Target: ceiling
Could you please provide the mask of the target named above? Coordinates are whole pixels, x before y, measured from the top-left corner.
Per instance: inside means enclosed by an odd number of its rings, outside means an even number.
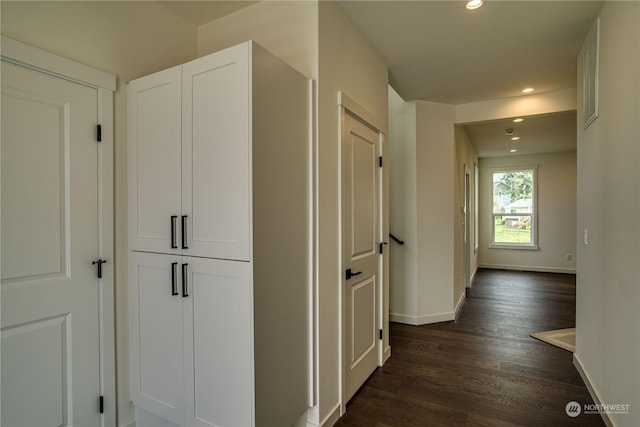
[[[476,151],[477,157],[493,157],[509,155],[520,155],[572,151],[576,150],[576,115],[575,111],[524,117],[524,121],[515,124],[511,119],[493,121],[465,126]],[[506,135],[506,129],[513,129],[513,135]],[[518,141],[512,141],[511,137],[520,137]],[[513,149],[518,150],[514,153],[509,152]]]
[[[338,4],[389,67],[389,80],[394,89],[406,100],[426,100],[451,104],[458,104],[519,96],[524,87],[533,87],[537,93],[576,87],[577,54],[603,3],[599,1],[487,0],[482,8],[473,11],[465,10],[465,1],[338,0]],[[516,127],[522,133],[517,154],[575,150],[575,113],[530,118]],[[255,1],[161,1],[164,5],[196,25],[201,25],[255,3]],[[480,156],[510,155],[508,151],[498,149],[504,141],[504,129],[509,126],[509,121],[465,125],[476,150]],[[549,134],[554,130],[572,143],[561,142]],[[572,120],[573,133],[567,128]]]

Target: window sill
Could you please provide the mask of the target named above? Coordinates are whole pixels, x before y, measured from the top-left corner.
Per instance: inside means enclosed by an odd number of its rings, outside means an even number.
[[[504,249],[525,250],[531,250],[536,251],[540,248],[536,245],[525,245],[505,244],[490,244],[488,249]]]

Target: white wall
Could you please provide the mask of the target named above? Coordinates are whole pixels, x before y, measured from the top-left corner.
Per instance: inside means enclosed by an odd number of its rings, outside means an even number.
[[[335,3],[322,1],[319,5],[319,47],[318,112],[318,198],[320,202],[318,212],[318,290],[317,311],[321,314],[317,332],[320,355],[318,363],[319,397],[320,411],[317,419],[318,423],[323,423],[327,416],[334,417],[341,399],[340,340],[341,261],[340,256],[340,153],[338,123],[337,91],[342,91],[380,120],[385,131],[388,127],[387,108],[387,91],[388,73],[386,65]]]
[[[130,403],[129,384],[128,290],[127,281],[127,223],[126,146],[126,83],[135,78],[193,59],[196,55],[196,28],[161,5],[154,2],[16,2],[4,1],[0,4],[2,15],[1,30],[4,35],[42,49],[113,74],[117,77],[117,89],[114,100],[115,138],[114,142],[115,150],[115,253],[116,321],[118,413],[120,425],[125,425],[133,420],[133,408]]]
[[[390,312],[395,316],[394,320],[398,321],[400,316],[417,317],[418,271],[417,209],[416,176],[417,172],[416,151],[416,107],[414,102],[405,102],[389,85],[389,140],[390,200],[390,232],[405,242],[403,246],[389,240],[391,272],[390,283]]]
[[[582,120],[578,119],[578,200],[577,315],[577,347],[573,360],[583,371],[592,390],[603,404],[630,404],[630,414],[609,414],[614,426],[640,426],[640,335],[638,327],[640,320],[640,171],[640,47],[640,2],[605,2],[601,12],[599,118],[583,131]],[[578,92],[578,118],[582,117],[582,90]],[[582,244],[582,230],[588,230],[588,245]],[[582,81],[582,63],[578,60],[578,82]]]
[[[577,190],[576,152],[565,152],[537,155],[510,156],[480,159],[479,218],[480,237],[479,262],[480,267],[570,273],[575,272],[576,258],[576,196]],[[538,250],[502,249],[489,248],[491,241],[492,180],[491,167],[538,166],[537,175],[537,238]],[[572,254],[572,261],[566,261],[565,254]]]
[[[469,203],[468,208],[469,246],[468,250],[469,262],[469,275],[473,274],[477,267],[477,260],[476,243],[474,239],[475,233],[475,190],[476,177],[475,166],[478,160],[474,149],[465,128],[457,125],[454,130],[455,144],[454,185],[454,212],[455,216],[454,223],[454,275],[455,279],[454,286],[453,303],[457,311],[465,290],[464,249],[464,221],[464,196],[465,172],[469,171]]]
[[[198,56],[202,56],[245,41],[249,39],[253,39],[307,77],[317,79],[318,65],[318,4],[314,1],[263,1],[198,27]]]
[[[418,318],[419,324],[452,319],[453,314],[454,270],[454,222],[456,217],[454,213],[454,132],[455,106],[432,102],[416,101],[416,122],[417,202],[418,216],[417,220],[418,260]]]

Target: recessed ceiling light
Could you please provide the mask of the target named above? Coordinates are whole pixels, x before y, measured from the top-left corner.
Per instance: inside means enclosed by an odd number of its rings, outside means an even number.
[[[515,136],[511,138],[511,140],[516,141],[520,139],[520,138],[519,136]]]
[[[483,0],[471,0],[467,2],[466,7],[467,9],[472,10],[480,8],[483,4]]]
[[[522,122],[525,120],[522,118],[517,118],[512,121],[516,123],[520,122]]]
[[[524,89],[521,91],[524,93],[532,93],[534,90],[534,88],[529,87]]]
[[[517,149],[511,149],[510,152],[513,153],[517,152]]]

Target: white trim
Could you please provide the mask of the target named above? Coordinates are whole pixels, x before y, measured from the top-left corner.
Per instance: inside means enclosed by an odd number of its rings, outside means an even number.
[[[341,91],[337,91],[337,104],[343,107],[375,129],[376,130],[384,134],[388,134],[388,132],[383,121],[360,104]]]
[[[587,373],[577,354],[575,352],[573,355],[573,363],[586,386],[595,404],[602,404],[603,402],[596,390],[592,382],[590,377]],[[605,423],[609,427],[613,427],[616,425],[606,412],[602,411],[600,415]]]
[[[513,265],[499,264],[479,264],[478,268],[505,270],[528,271],[539,272],[557,273],[572,274],[576,274],[576,268],[564,268],[541,266]]]
[[[330,427],[334,425],[338,421],[340,417],[340,411],[341,405],[339,402],[334,408],[320,424],[316,424],[310,421],[305,422],[307,427]],[[313,410],[317,408],[309,408],[309,412],[313,411]]]
[[[475,278],[478,269],[478,265],[476,264],[470,278],[470,282],[468,287],[469,289],[472,288],[473,282]]]
[[[464,291],[461,295],[456,305],[454,312],[454,318],[457,319],[462,308],[466,300],[466,291]]]
[[[388,346],[384,349],[383,354],[382,363],[381,365],[382,367],[391,356],[391,346]]]
[[[91,87],[106,89],[112,91],[116,90],[116,77],[107,73],[31,46],[2,35],[1,40],[1,56],[4,60],[68,80]]]
[[[389,317],[391,322],[401,323],[411,325],[417,326],[427,324],[437,323],[455,320],[455,312],[446,312],[448,313],[443,313],[431,315],[416,316],[412,316],[401,314],[390,313]]]

